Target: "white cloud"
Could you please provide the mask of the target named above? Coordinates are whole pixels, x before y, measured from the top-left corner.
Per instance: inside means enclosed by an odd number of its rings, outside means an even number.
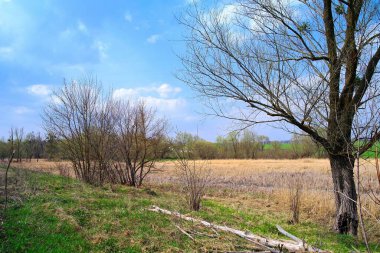
[[[0,47],[0,58],[4,59],[8,59],[8,60],[13,58],[14,52],[14,51],[13,47],[9,46],[5,46],[7,47]]]
[[[220,12],[220,17],[222,20],[222,21],[227,23],[231,22],[235,19],[239,9],[239,6],[236,4],[228,4],[230,5],[225,5],[221,11]]]
[[[89,72],[88,71],[86,65],[81,63],[74,64],[60,63],[55,63],[57,64],[52,64],[49,66],[47,66],[46,71],[51,75],[55,75],[66,76],[67,74],[68,73],[72,73],[69,75],[74,76],[82,76]]]
[[[87,27],[83,22],[79,20],[77,24],[77,28],[80,32],[84,33],[88,33],[88,31]]]
[[[58,105],[61,104],[63,104],[61,99],[55,95],[54,95],[50,97],[50,102],[51,102]]]
[[[74,36],[75,34],[75,33],[72,29],[66,28],[66,29],[62,31],[59,33],[59,37],[64,39],[68,39]]]
[[[154,34],[147,38],[147,42],[151,44],[155,44],[160,38],[160,35],[158,34]]]
[[[173,87],[166,83],[164,83],[158,86],[149,87],[127,88],[122,88],[114,90],[113,94],[113,98],[119,100],[130,100],[135,101],[140,100],[146,102],[150,106],[156,108],[161,111],[168,111],[172,112],[178,110],[183,107],[186,103],[185,99],[181,98],[172,98],[182,90],[178,87]]]
[[[173,95],[179,93],[181,90],[181,88],[177,87],[173,87],[166,83],[162,83],[157,89],[157,93],[158,93],[160,97],[164,97],[165,98],[169,96],[169,95]]]
[[[117,99],[129,98],[131,97],[142,96],[153,95],[157,95],[162,98],[166,98],[172,96],[173,96],[181,92],[181,88],[179,87],[174,87],[169,84],[165,83],[162,84],[158,86],[145,87],[129,88],[124,88],[116,89],[113,93],[113,97]]]
[[[33,111],[27,107],[23,106],[19,106],[14,108],[13,107],[13,111],[14,113],[19,115],[29,113]]]
[[[27,86],[27,91],[29,94],[41,96],[48,96],[52,92],[49,85],[39,84],[34,84],[36,85],[32,85],[28,87]]]
[[[108,45],[105,43],[99,40],[95,40],[93,44],[93,48],[95,48],[98,52],[100,59],[106,59],[108,57],[107,48],[108,50]]]
[[[186,104],[185,100],[180,98],[172,99],[168,99],[158,98],[149,96],[147,97],[141,97],[140,100],[144,101],[148,105],[159,110],[166,111],[173,111],[177,110],[182,107]]]
[[[183,119],[185,120],[183,121],[191,122],[195,121],[199,121],[201,118],[199,116],[191,115],[186,115]]]
[[[185,0],[186,4],[195,4],[200,2],[200,0]]]
[[[13,48],[11,47],[0,47],[0,54],[11,54],[13,52]]]
[[[124,19],[128,22],[132,22],[133,18],[133,16],[128,12],[127,11],[124,15]]]
[[[127,99],[132,98],[138,95],[139,93],[138,89],[134,89],[130,88],[126,89],[127,88],[119,88],[121,89],[116,89],[113,93],[113,95],[112,95],[114,99]]]

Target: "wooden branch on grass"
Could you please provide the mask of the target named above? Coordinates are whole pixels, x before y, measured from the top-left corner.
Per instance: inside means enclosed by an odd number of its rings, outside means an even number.
[[[264,248],[264,249],[274,253],[275,252],[282,252],[283,248],[290,252],[327,252],[307,245],[301,240],[297,238],[300,241],[278,240],[267,238],[252,234],[251,232],[246,232],[225,226],[218,225],[202,220],[186,216],[179,213],[166,210],[156,206],[153,206],[149,211],[166,214],[180,218],[190,222],[199,223],[207,227],[213,228],[218,230],[232,233],[249,241]]]

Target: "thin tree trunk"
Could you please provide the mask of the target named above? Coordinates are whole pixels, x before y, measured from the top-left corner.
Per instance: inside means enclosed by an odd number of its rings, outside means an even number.
[[[349,234],[357,236],[358,223],[357,200],[357,196],[355,184],[354,179],[354,157],[346,156],[330,156],[330,162],[333,180],[335,198],[336,210],[336,214],[335,229],[340,233],[345,234]]]
[[[4,189],[5,197],[4,212],[5,212],[7,208],[8,198],[8,172],[13,159],[15,154],[15,153],[14,149],[8,162],[8,164],[6,169],[5,178],[5,184]]]

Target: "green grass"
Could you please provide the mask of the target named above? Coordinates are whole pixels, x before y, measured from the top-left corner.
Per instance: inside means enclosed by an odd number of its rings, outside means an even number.
[[[152,204],[220,224],[275,238],[282,238],[276,230],[275,224],[279,224],[290,232],[318,247],[336,252],[348,252],[356,248],[364,250],[363,244],[356,244],[355,239],[349,236],[338,235],[321,226],[307,221],[296,225],[288,225],[287,220],[287,215],[283,213],[267,213],[257,210],[241,211],[233,208],[216,199],[205,199],[201,212],[192,212],[187,209],[185,198],[178,194],[165,191],[159,188],[147,189],[138,189],[121,186],[92,187],[75,180],[43,173],[24,172],[28,175],[23,177],[30,190],[26,191],[23,203],[15,202],[11,203],[4,219],[0,250],[2,252],[196,252],[219,251],[240,251],[249,250],[251,246],[247,241],[230,234],[220,233],[219,237],[213,238],[201,234],[213,234],[212,230],[184,221],[161,214],[154,213],[147,210]],[[178,230],[175,224],[187,230],[201,232],[194,242]],[[13,169],[10,175],[14,177],[17,170]]]
[[[279,143],[280,145],[280,149],[283,150],[291,150],[292,148],[292,144],[290,143],[281,143],[283,142]],[[264,145],[264,150],[273,150],[273,145],[272,143],[268,143]]]
[[[377,142],[377,143],[373,145],[370,149],[363,153],[362,156],[364,158],[375,158],[376,154],[376,147],[378,152],[378,157],[380,157],[380,142]]]
[[[377,142],[369,149],[365,152],[363,153],[361,157],[365,159],[370,158],[375,158],[376,150],[377,147],[378,151],[378,157],[380,157],[380,142]],[[292,143],[280,143],[280,149],[283,150],[288,151],[292,150]],[[264,145],[264,150],[273,150],[273,146],[272,143],[269,143]]]

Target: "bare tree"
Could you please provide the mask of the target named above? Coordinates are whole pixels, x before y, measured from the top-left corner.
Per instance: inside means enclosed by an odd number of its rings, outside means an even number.
[[[52,133],[49,133],[49,131],[46,135],[44,142],[45,142],[44,149],[44,156],[49,160],[55,159],[59,158],[62,152],[60,152],[59,145],[59,141],[57,137]]]
[[[292,174],[290,179],[288,183],[289,195],[290,209],[291,213],[291,217],[290,221],[293,225],[299,223],[300,219],[300,210],[302,202],[302,194],[303,188],[302,184],[303,178],[304,173],[296,173]]]
[[[16,162],[21,162],[22,160],[22,144],[24,135],[23,128],[16,128],[12,127],[10,130],[10,135],[8,141],[10,146],[11,152],[15,151]]]
[[[60,140],[63,150],[72,163],[77,178],[92,184],[101,184],[109,178],[111,167],[112,152],[113,142],[112,137],[114,121],[112,100],[107,97],[102,96],[101,86],[96,79],[90,77],[77,81],[65,82],[63,88],[54,92],[52,101],[45,108],[43,116],[44,127],[47,132]]]
[[[5,197],[4,212],[5,212],[7,208],[8,196],[8,175],[9,169],[13,159],[15,153],[14,149],[9,159],[5,174],[5,176],[4,191]]]
[[[37,163],[39,160],[42,156],[44,152],[45,145],[40,133],[39,131],[35,137],[35,145],[33,147],[33,155],[36,160],[37,158]]]
[[[176,167],[179,179],[184,187],[184,191],[186,192],[188,204],[190,209],[195,211],[199,211],[201,207],[201,202],[206,192],[207,188],[211,182],[211,171],[208,165],[207,161],[197,160],[194,159],[194,154],[195,152],[183,146],[184,147],[176,147],[179,149],[173,150],[177,157],[176,163]]]
[[[34,132],[30,132],[32,133],[27,133],[25,137],[24,149],[26,158],[27,160],[31,161],[31,160],[33,156],[33,148],[35,144],[35,138]]]
[[[15,152],[15,142],[14,129],[13,126],[10,130],[9,135],[8,142],[9,152],[7,153],[11,154],[14,150]]]
[[[157,116],[155,111],[147,106],[144,102],[138,102],[134,104],[127,102],[118,104],[118,115],[116,123],[116,135],[118,139],[118,154],[117,159],[119,162],[115,167],[119,178],[120,183],[137,187],[141,186],[146,176],[156,168],[156,161],[162,157],[162,150],[166,150],[165,145],[169,145],[166,141],[167,121]]]
[[[8,144],[7,143],[4,139],[0,139],[0,160],[4,162],[4,160],[7,156],[8,158],[8,152],[9,152],[8,148]]]
[[[189,32],[185,39],[187,43],[187,54],[182,58],[184,69],[179,78],[210,100],[215,114],[249,124],[276,122],[287,130],[297,129],[308,135],[325,149],[329,156],[335,195],[336,211],[335,229],[340,233],[357,234],[358,218],[356,202],[357,196],[354,180],[354,143],[358,141],[356,136],[352,134],[353,121],[357,114],[357,108],[365,108],[368,116],[359,118],[361,126],[367,128],[359,154],[363,153],[380,138],[379,101],[380,92],[378,63],[380,59],[380,17],[378,0],[305,0],[293,1],[271,0],[238,0],[237,2],[210,10],[203,11],[195,5],[180,20],[187,27]],[[234,101],[240,112],[223,105],[230,105],[229,101]]]
[[[44,144],[42,139],[40,133],[35,134],[34,132],[29,132],[31,133],[26,134],[24,142],[24,146],[25,156],[27,160],[28,158],[30,162],[32,158],[33,157],[38,161],[41,156],[43,152]]]

